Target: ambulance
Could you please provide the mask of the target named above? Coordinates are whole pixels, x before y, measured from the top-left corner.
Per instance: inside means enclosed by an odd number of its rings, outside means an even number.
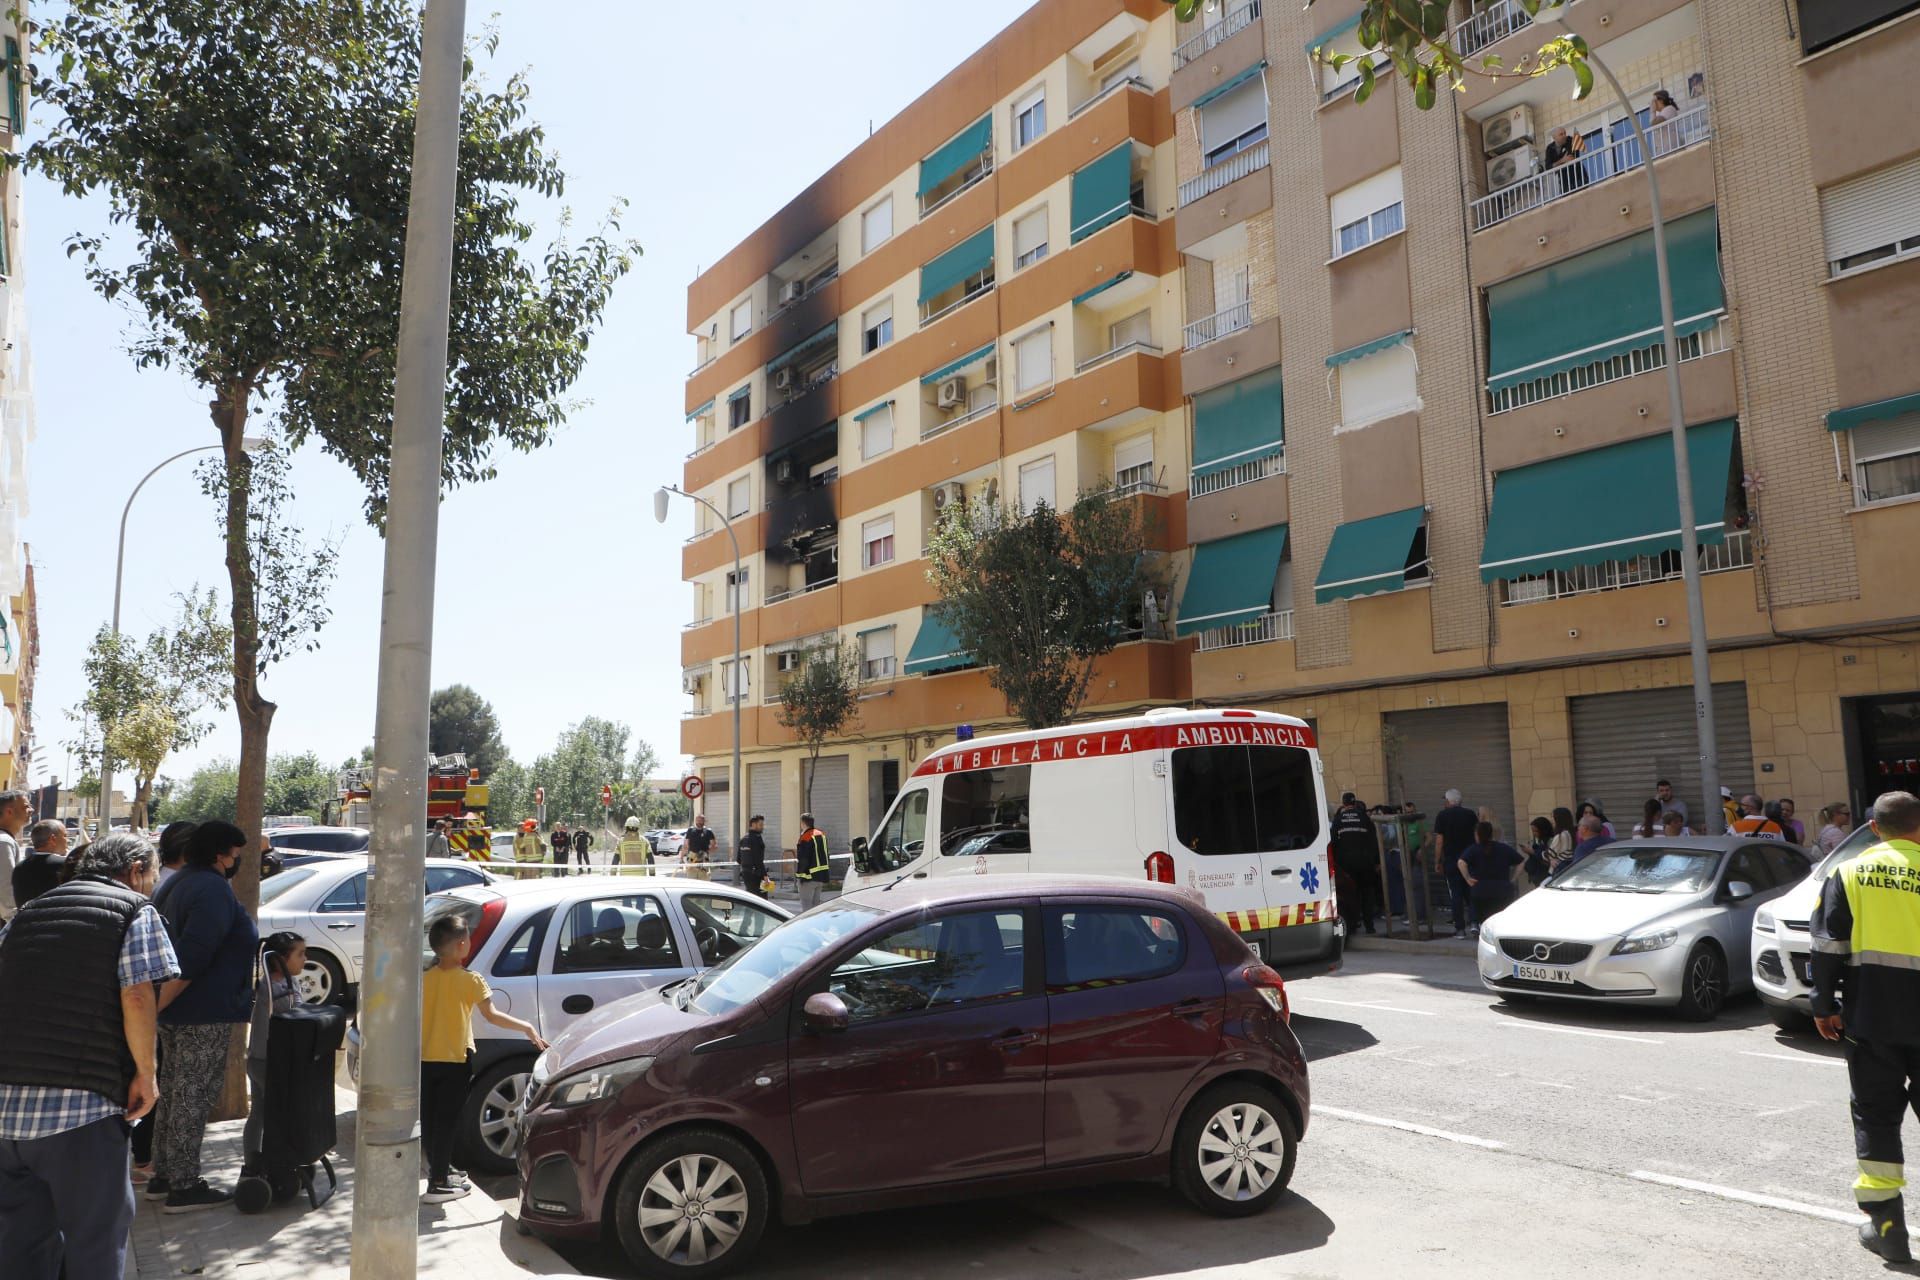
[[[956,742],[921,759],[875,834],[856,853],[844,885],[848,892],[910,877],[1019,873],[1122,876],[1189,886],[1272,966],[1298,974],[1336,969],[1343,954],[1344,930],[1335,908],[1327,801],[1314,731],[1298,718],[1248,710],[1162,709],[1136,717]]]

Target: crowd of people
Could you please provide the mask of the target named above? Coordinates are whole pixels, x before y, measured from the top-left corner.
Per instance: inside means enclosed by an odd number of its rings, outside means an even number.
[[[593,837],[584,825],[569,833],[565,822],[555,822],[544,839],[534,818],[523,819],[512,846],[517,878],[537,878],[550,872],[584,874],[599,870],[590,859]],[[794,844],[794,876],[804,908],[815,905],[824,895],[831,872],[828,837],[816,824],[813,813],[802,813],[802,829]],[[765,899],[775,890],[768,862],[764,815],[754,814],[737,844],[732,869],[737,884]],[[681,853],[677,873],[695,879],[712,881],[715,870],[725,871],[725,864],[715,856],[720,840],[703,813],[695,813],[692,824],[681,835]],[[637,817],[628,817],[615,844],[610,869],[620,874],[653,875],[660,869],[656,861],[658,853]]]

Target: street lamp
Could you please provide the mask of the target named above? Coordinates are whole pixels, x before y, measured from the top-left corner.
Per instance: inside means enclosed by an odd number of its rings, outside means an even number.
[[[179,459],[201,453],[223,450],[224,445],[216,444],[187,449],[166,458],[147,472],[134,487],[124,506],[119,528],[111,622],[111,633],[115,640],[119,638],[127,521],[133,502],[148,481],[161,470]],[[111,799],[112,770],[106,742],[111,726],[102,721],[102,749],[100,775],[100,810],[98,834],[103,836],[111,833]],[[268,442],[263,436],[242,436],[241,452],[251,455],[264,449]]]
[[[732,704],[732,764],[729,782],[731,821],[729,837],[737,843],[741,837],[741,797],[744,784],[741,771],[741,708],[744,692],[742,687],[743,671],[741,655],[741,597],[745,590],[745,583],[742,577],[739,546],[731,521],[719,508],[706,499],[669,485],[657,490],[654,496],[654,513],[657,521],[664,524],[667,519],[671,495],[685,496],[712,511],[726,529],[733,551],[734,568],[732,602],[734,645],[730,700]]]

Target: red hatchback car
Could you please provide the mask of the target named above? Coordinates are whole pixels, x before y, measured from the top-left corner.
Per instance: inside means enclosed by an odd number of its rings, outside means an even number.
[[[618,1002],[573,1025],[535,1065],[519,1147],[523,1223],[547,1235],[615,1238],[643,1275],[713,1275],[747,1261],[767,1225],[926,1202],[1098,1182],[1165,1177],[1201,1210],[1232,1217],[1262,1211],[1285,1191],[1308,1115],[1308,1076],[1279,977],[1192,893],[1122,880],[989,876],[956,881],[910,880],[821,904],[700,977]]]

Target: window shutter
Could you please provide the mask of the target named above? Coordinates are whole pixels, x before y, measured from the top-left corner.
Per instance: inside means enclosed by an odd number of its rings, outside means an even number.
[[[1834,263],[1866,251],[1896,244],[1920,233],[1920,156],[1836,185],[1820,193],[1828,260]]]
[[[1047,213],[1044,207],[1033,211],[1016,220],[1013,226],[1013,248],[1016,258],[1023,257],[1047,241]]]
[[[1405,412],[1418,409],[1415,357],[1410,343],[1401,343],[1344,364],[1338,369],[1340,408],[1340,429],[1353,429]]]
[[[1124,472],[1143,465],[1151,465],[1153,461],[1153,438],[1150,433],[1123,442],[1116,447],[1114,467],[1116,473]]]
[[[1263,76],[1257,76],[1206,104],[1200,111],[1202,145],[1204,150],[1212,150],[1267,122],[1267,102]]]
[[[1850,433],[1855,463],[1865,462],[1887,457],[1920,452],[1920,413],[1889,420],[1867,423],[1852,429]]]

